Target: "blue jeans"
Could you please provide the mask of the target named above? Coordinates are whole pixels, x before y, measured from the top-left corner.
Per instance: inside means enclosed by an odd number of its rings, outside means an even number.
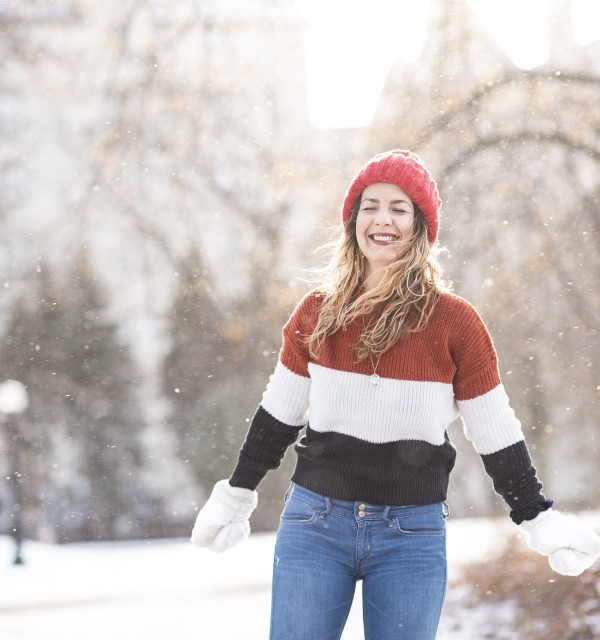
[[[434,640],[447,585],[445,521],[447,510],[445,503],[414,506],[384,506],[330,499],[293,484],[282,514],[276,542],[273,575],[270,640],[338,640],[341,636],[352,602],[357,581],[362,580],[364,632],[366,640]]]

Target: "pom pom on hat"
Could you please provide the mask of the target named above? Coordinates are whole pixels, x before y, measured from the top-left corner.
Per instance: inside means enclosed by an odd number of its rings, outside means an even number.
[[[369,160],[358,172],[354,178],[346,194],[343,205],[342,216],[344,225],[348,223],[352,209],[357,199],[368,185],[375,183],[390,183],[395,184],[401,188],[421,210],[426,220],[429,241],[432,245],[436,241],[439,225],[439,213],[442,203],[434,180],[417,155],[407,150],[393,150],[378,154]]]

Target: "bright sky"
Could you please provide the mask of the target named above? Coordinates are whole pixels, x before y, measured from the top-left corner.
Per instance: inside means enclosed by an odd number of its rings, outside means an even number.
[[[314,127],[327,128],[364,127],[370,123],[391,64],[396,60],[415,61],[420,56],[425,37],[429,0],[371,0],[368,4],[362,0],[296,0],[298,7],[309,23],[305,45],[308,80],[308,101],[309,117]],[[549,53],[548,22],[548,0],[466,0],[481,21],[515,64],[524,69],[535,68],[547,60]],[[576,42],[583,46],[600,39],[600,0],[571,0],[573,35]]]

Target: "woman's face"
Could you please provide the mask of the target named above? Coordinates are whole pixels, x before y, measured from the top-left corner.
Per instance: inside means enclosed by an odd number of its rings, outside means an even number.
[[[412,239],[414,220],[414,205],[406,193],[397,185],[389,183],[375,183],[366,187],[362,193],[358,214],[356,220],[356,233],[358,245],[365,258],[366,278],[376,270],[386,266],[398,258],[402,249]]]

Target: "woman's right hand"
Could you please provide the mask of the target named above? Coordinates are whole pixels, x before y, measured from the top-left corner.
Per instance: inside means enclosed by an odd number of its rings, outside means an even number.
[[[600,537],[594,531],[583,526],[576,520],[565,516],[551,508],[540,513],[532,520],[522,522],[520,526],[527,534],[527,545],[542,555],[548,556],[551,568],[558,573],[567,576],[577,576],[594,564],[600,556]]]
[[[206,547],[215,552],[221,553],[246,539],[250,532],[249,517],[257,505],[257,491],[239,487],[232,487],[227,479],[217,482],[206,504],[199,512],[194,525],[190,540],[193,545],[200,547]]]

